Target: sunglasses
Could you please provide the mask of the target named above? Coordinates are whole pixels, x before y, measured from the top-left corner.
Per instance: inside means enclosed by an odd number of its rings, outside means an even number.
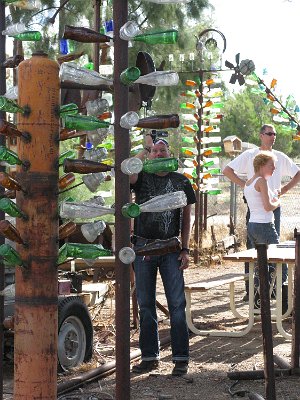
[[[276,135],[276,133],[274,132],[264,132],[263,134],[270,136],[274,135],[275,137]]]

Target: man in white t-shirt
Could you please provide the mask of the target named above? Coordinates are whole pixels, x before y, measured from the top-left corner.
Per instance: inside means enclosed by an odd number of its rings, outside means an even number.
[[[286,155],[282,152],[272,149],[276,139],[276,132],[273,125],[266,124],[261,127],[260,132],[260,136],[261,144],[259,148],[250,149],[245,151],[227,164],[222,173],[233,182],[244,188],[245,182],[254,175],[253,160],[256,155],[261,151],[272,151],[276,157],[275,168],[276,168],[272,176],[268,180],[268,185],[273,192],[277,191],[279,196],[284,194],[296,185],[300,180],[300,170],[294,162]],[[274,219],[275,227],[279,237],[280,237],[280,206],[274,212]],[[290,176],[292,179],[283,186],[281,186],[282,177]],[[283,269],[283,282],[285,282],[287,277],[287,269],[285,265]],[[243,299],[247,300],[249,287],[246,282],[246,295]],[[245,180],[239,177],[237,174],[246,174]],[[245,263],[245,272],[248,273],[249,264]],[[246,218],[246,223],[249,221],[249,209]],[[247,249],[251,245],[247,239]]]

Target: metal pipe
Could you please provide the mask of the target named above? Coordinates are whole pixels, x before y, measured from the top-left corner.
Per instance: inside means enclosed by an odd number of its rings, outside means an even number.
[[[128,67],[128,45],[127,41],[121,40],[118,34],[114,34],[114,41],[115,58],[114,63],[114,102],[115,124],[114,128],[115,146],[115,203],[116,207],[115,218],[115,227],[116,235],[115,239],[116,255],[115,273],[116,279],[116,400],[130,400],[130,264],[123,264],[118,257],[120,249],[124,247],[130,247],[130,220],[122,216],[121,209],[124,204],[130,201],[129,177],[121,172],[120,166],[122,161],[129,157],[130,151],[129,130],[120,127],[119,123],[121,116],[128,111],[128,87],[122,84],[119,78],[122,71]],[[115,32],[119,32],[121,26],[127,22],[128,8],[128,0],[114,0],[113,14],[114,28]]]
[[[59,395],[72,391],[82,386],[88,382],[92,382],[115,372],[116,366],[116,360],[109,362],[104,364],[94,369],[81,374],[75,377],[68,381],[63,382],[58,384],[57,391]],[[166,336],[160,340],[160,349],[170,344],[171,340],[171,336]],[[131,361],[141,356],[141,351],[139,350],[130,353],[130,361]]]
[[[100,12],[101,0],[94,0],[94,29],[96,32],[100,32]],[[94,43],[93,46],[93,51],[94,53],[93,58],[94,70],[98,72],[99,72],[99,67],[100,65],[99,58],[100,44],[98,43]]]
[[[292,349],[291,360],[292,368],[299,368],[299,364],[300,348],[299,350],[300,342],[300,291],[300,233],[295,228],[294,235],[295,240],[296,238],[295,249],[295,260],[294,283],[293,308],[292,321]]]
[[[2,63],[5,61],[6,55],[6,35],[0,35],[0,95],[3,95],[6,91],[6,69],[1,67]],[[4,296],[0,294],[0,360],[3,360],[4,338],[3,330],[4,310]],[[5,2],[0,2],[0,32],[5,29]],[[2,260],[0,260],[0,292],[2,292],[5,286],[5,273],[4,264]],[[4,399],[3,398],[3,368],[0,368],[0,400]],[[0,134],[0,146],[5,145],[5,136]],[[5,213],[2,211],[0,211],[0,220],[5,220]],[[5,120],[6,113],[4,112],[0,112],[0,118]],[[0,245],[5,243],[5,239],[1,234],[0,239]],[[5,167],[0,165],[0,172],[5,172]],[[5,190],[4,187],[0,187],[0,194],[4,193]]]
[[[16,267],[15,326],[15,336],[14,359],[15,368],[14,379],[14,400],[35,398],[51,400],[57,399],[57,333],[58,329],[57,312],[57,272],[58,236],[57,194],[58,190],[59,124],[59,66],[57,62],[48,59],[46,53],[38,52],[29,59],[22,62],[18,67],[19,81],[19,103],[21,107],[27,106],[30,110],[29,116],[18,115],[18,130],[30,132],[32,139],[30,143],[18,142],[18,155],[21,160],[27,160],[31,163],[28,172],[18,168],[16,178],[28,193],[18,192],[16,200],[18,205],[28,217],[26,221],[18,218],[16,223],[18,231],[28,244],[26,248],[18,243],[17,250],[27,265],[26,271],[23,267]]]
[[[258,269],[259,271],[260,291],[261,311],[261,322],[263,341],[264,365],[265,384],[266,400],[276,400],[275,379],[273,352],[273,342],[271,318],[269,291],[268,269],[267,244],[256,244]]]

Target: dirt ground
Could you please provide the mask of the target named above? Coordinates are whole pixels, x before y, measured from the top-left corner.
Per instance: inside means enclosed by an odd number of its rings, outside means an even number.
[[[260,320],[258,316],[253,329],[245,336],[239,338],[198,336],[191,334],[190,339],[190,353],[189,374],[183,377],[172,377],[171,373],[173,365],[171,361],[170,346],[162,348],[159,368],[151,373],[140,375],[131,374],[130,391],[130,400],[161,400],[165,399],[188,400],[197,399],[218,400],[244,397],[248,399],[247,390],[265,396],[264,380],[251,380],[235,381],[228,378],[227,373],[231,371],[260,370],[264,368],[263,353],[263,345]],[[194,293],[193,298],[193,315],[196,326],[202,329],[231,330],[238,330],[245,326],[246,320],[237,320],[229,310],[229,293],[227,285],[204,293]],[[113,321],[114,316],[113,309],[114,305],[113,295],[106,300],[105,307],[95,317],[95,336],[96,340],[93,360],[90,365],[96,367],[105,362],[113,361],[115,357],[115,335]],[[86,384],[81,388],[60,396],[59,399],[85,399],[102,400],[115,399],[115,373],[103,379],[96,380]],[[208,266],[196,266],[192,263],[189,269],[185,271],[185,282],[189,283],[230,272],[243,272],[243,264],[233,264],[223,262]],[[276,400],[293,400],[300,399],[300,378],[296,376],[276,378]],[[291,354],[291,342],[282,338],[273,323],[274,353],[289,362]],[[244,282],[239,282],[236,286],[236,300],[238,309],[247,312],[246,305],[242,300],[244,293]],[[138,350],[138,331],[133,329],[131,333],[131,351]],[[160,322],[160,337],[168,336],[169,332],[168,324]],[[159,280],[157,300],[162,304],[166,305],[162,287]],[[285,321],[285,328],[290,331],[291,325],[291,317]],[[7,392],[5,400],[13,399]],[[60,376],[60,381],[71,378]],[[83,368],[75,373],[84,373]],[[132,364],[139,362],[137,358]],[[237,391],[243,391],[238,395]],[[163,319],[163,314],[159,312]]]

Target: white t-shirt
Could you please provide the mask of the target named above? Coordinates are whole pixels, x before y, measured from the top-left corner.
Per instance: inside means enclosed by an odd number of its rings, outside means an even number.
[[[262,223],[268,223],[274,221],[274,216],[273,211],[265,211],[262,198],[262,194],[255,189],[255,184],[260,177],[258,177],[249,185],[244,185],[244,195],[247,201],[248,206],[250,211],[250,217],[249,222]],[[269,198],[274,197],[274,194],[269,190]]]
[[[287,155],[282,152],[276,150],[272,150],[272,153],[276,156],[277,160],[275,162],[275,170],[272,176],[268,179],[268,183],[269,187],[274,193],[276,189],[281,189],[281,181],[284,176],[288,176],[293,178],[299,170],[297,166]],[[253,177],[254,173],[253,161],[255,157],[261,150],[257,148],[247,150],[242,153],[236,158],[229,162],[227,165],[231,168],[238,174],[247,174],[247,180]]]

